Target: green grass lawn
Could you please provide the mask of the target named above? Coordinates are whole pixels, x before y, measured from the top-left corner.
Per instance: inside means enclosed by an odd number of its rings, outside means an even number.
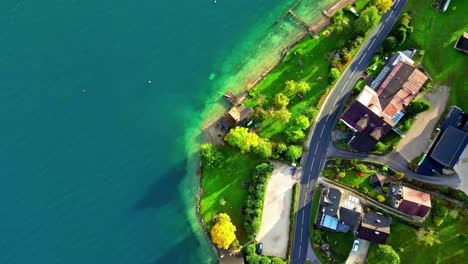
[[[266,101],[262,105],[263,109],[268,109],[272,104],[272,99],[276,94],[284,91],[285,82],[289,80],[300,81],[306,81],[312,89],[304,95],[304,100],[295,95],[289,96],[290,102],[287,108],[291,113],[291,119],[303,114],[310,108],[318,105],[321,97],[332,87],[328,82],[330,67],[330,59],[333,51],[347,44],[348,40],[354,39],[357,36],[353,36],[347,32],[338,33],[333,30],[333,25],[326,29],[331,31],[331,35],[327,37],[320,33],[320,38],[304,37],[299,43],[290,50],[278,67],[273,70],[255,87],[248,93],[251,95],[243,104],[254,108],[260,105],[258,99],[260,94],[265,97]],[[258,133],[261,137],[271,139],[277,141],[284,141],[283,136],[281,132],[286,128],[287,124],[276,120],[270,117],[262,122],[262,126]],[[371,1],[369,0],[357,0],[358,12]],[[348,12],[347,12],[344,14],[352,20],[357,19]],[[349,51],[353,56],[357,49]],[[302,66],[297,65],[302,61]]]
[[[251,154],[243,154],[233,147],[227,146],[222,146],[220,150],[224,158],[222,164],[217,168],[204,168],[201,181],[203,192],[200,203],[200,213],[209,231],[212,226],[212,217],[220,213],[227,213],[231,218],[233,223],[237,229],[236,234],[241,244],[245,242],[245,233],[241,211],[241,207],[243,207],[248,194],[248,190],[241,187],[243,182],[247,182],[251,183],[256,166],[260,164],[260,158]],[[222,200],[226,201],[225,205],[220,204]]]
[[[468,74],[468,61],[467,56],[456,50],[453,47],[456,40],[462,33],[468,31],[468,23],[467,19],[468,7],[468,1],[458,0],[452,0],[449,8],[445,13],[435,11],[430,6],[433,0],[410,0],[405,7],[405,12],[409,12],[413,18],[412,23],[414,30],[410,35],[403,48],[419,48],[425,50],[425,54],[422,63],[434,79],[435,83],[451,85],[450,103],[457,105],[465,111],[468,111]]]
[[[313,203],[312,202],[311,217],[311,224],[313,224],[316,216],[319,204],[320,197],[322,190],[320,187],[317,187],[314,192]]]
[[[446,204],[444,200],[432,198],[433,205],[436,200],[446,205],[449,209],[449,213],[441,226],[437,227],[431,222],[434,215],[434,209],[431,210],[431,216],[428,217],[423,225],[435,231],[442,243],[431,246],[426,246],[418,244],[415,239],[417,230],[402,223],[395,218],[392,222],[390,235],[386,243],[393,247],[396,252],[400,255],[400,259],[402,264],[418,263],[455,264],[463,263],[467,256],[465,251],[468,247],[468,240],[466,239],[467,231],[468,219],[462,209],[455,206]],[[376,246],[374,243],[369,250],[368,261],[369,264],[378,263],[379,257],[376,253]]]

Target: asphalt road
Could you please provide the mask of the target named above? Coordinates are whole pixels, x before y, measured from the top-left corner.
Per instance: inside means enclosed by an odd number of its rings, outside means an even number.
[[[306,259],[309,240],[309,235],[311,211],[311,202],[316,181],[323,166],[325,161],[325,157],[331,138],[331,134],[340,112],[355,84],[363,73],[375,53],[391,30],[398,17],[406,4],[407,0],[396,0],[392,8],[383,15],[380,22],[371,32],[350,65],[344,72],[339,80],[331,92],[323,107],[312,132],[308,154],[304,163],[302,177],[300,181],[301,186],[298,212],[296,216],[296,224],[294,230],[293,246],[291,260],[291,264],[304,264]]]

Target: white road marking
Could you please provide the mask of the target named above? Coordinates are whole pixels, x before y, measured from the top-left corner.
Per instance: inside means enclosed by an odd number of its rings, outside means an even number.
[[[306,197],[305,195],[303,202],[303,206],[305,206],[306,202]],[[303,220],[304,218],[304,213],[303,215]],[[302,222],[303,222],[303,221],[302,220]],[[301,224],[302,224],[302,223],[301,222]]]
[[[360,58],[359,65],[365,57],[367,53],[366,51],[363,56],[362,54],[361,60]]]
[[[318,149],[318,145],[317,143],[316,148],[314,154],[315,157]]]
[[[313,157],[310,170],[309,169],[309,174],[311,172],[313,168],[313,164],[315,159],[315,157]]]
[[[332,107],[334,107],[336,104],[339,98],[340,97],[337,97]]]
[[[383,29],[383,27],[381,27],[377,34],[378,36]]]
[[[320,134],[320,138],[321,138],[325,128],[325,125],[324,125]]]
[[[327,115],[326,122],[328,122],[328,120],[330,117],[330,115],[333,110],[334,109],[331,109],[328,116]]]
[[[370,46],[372,46],[376,39],[375,39],[371,42]],[[370,50],[370,47],[369,48]]]
[[[390,15],[386,20],[387,23],[390,18]]]

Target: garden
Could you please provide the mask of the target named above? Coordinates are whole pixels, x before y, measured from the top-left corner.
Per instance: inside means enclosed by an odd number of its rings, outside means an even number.
[[[460,207],[445,200],[439,199],[432,197],[432,201],[433,207],[431,211],[431,216],[426,219],[425,226],[428,229],[417,229],[407,224],[396,219],[392,222],[391,229],[391,233],[387,242],[387,246],[383,247],[376,244],[372,244],[368,255],[368,263],[380,263],[385,264],[396,263],[462,263],[466,256],[465,250],[468,246],[467,232],[466,227],[468,223],[467,218],[467,211],[466,207]]]

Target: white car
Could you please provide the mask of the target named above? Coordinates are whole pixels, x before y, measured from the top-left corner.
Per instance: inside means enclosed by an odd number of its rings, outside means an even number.
[[[354,252],[358,251],[359,247],[359,240],[355,240],[353,244],[352,251]]]

